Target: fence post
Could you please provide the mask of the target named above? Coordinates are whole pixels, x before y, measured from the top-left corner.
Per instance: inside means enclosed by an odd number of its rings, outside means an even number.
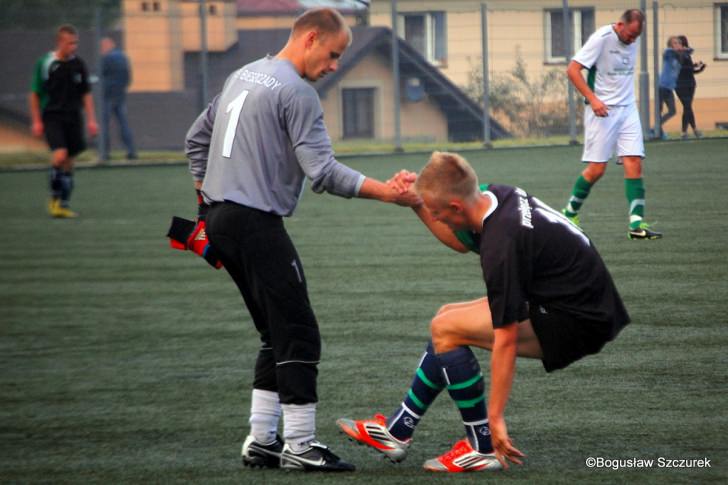
[[[578,143],[576,139],[576,110],[574,98],[574,87],[572,83],[567,80],[567,97],[568,107],[569,129],[569,145],[575,145]],[[570,61],[573,52],[572,41],[573,37],[569,12],[568,0],[563,0],[562,6],[563,28],[565,40],[565,54],[567,65]]]
[[[393,100],[394,132],[394,152],[402,152],[400,124],[400,79],[398,35],[397,0],[392,0],[391,5],[392,39],[392,52],[393,90]]]
[[[648,44],[645,39],[647,38],[647,22],[644,22],[642,35],[640,41],[641,52],[640,57],[641,66],[639,78],[639,110],[643,133],[644,138],[648,138],[650,130],[649,103],[649,76],[647,64],[647,60],[648,54],[647,50]],[[646,11],[646,0],[640,0],[640,9],[644,14]]]
[[[103,35],[103,23],[102,6],[96,6],[94,14],[94,52],[96,56],[97,86],[95,100],[98,124],[97,148],[98,158],[98,163],[104,164],[108,161],[110,154],[106,150],[109,134],[107,131],[107,125],[104,121],[104,86],[103,65],[101,49],[101,42]]]
[[[486,3],[481,3],[481,26],[482,48],[482,65],[483,87],[483,146],[486,148],[492,148],[489,108],[489,75],[488,52],[488,39],[487,16],[487,7]]]
[[[653,83],[654,125],[655,127],[654,132],[656,138],[660,138],[663,134],[662,130],[661,111],[661,102],[659,94],[660,90],[659,83],[659,67],[660,53],[658,29],[659,22],[658,21],[659,6],[657,0],[653,0],[652,4],[653,16]]]
[[[200,35],[200,71],[199,112],[202,112],[206,108],[208,97],[208,58],[207,35],[207,17],[206,0],[199,0]]]

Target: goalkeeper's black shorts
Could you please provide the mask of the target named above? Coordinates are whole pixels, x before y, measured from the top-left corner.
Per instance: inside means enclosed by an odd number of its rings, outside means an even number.
[[[320,356],[320,337],[317,322],[309,300],[304,272],[297,252],[279,216],[230,202],[213,204],[207,215],[207,235],[224,266],[237,285],[259,333],[263,344],[256,366],[254,388],[278,392],[282,404],[305,404],[317,401],[316,385],[317,367]]]

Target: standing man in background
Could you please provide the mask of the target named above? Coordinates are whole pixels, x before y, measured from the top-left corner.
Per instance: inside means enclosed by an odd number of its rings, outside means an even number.
[[[127,151],[126,159],[132,160],[137,158],[133,137],[128,121],[126,103],[126,92],[131,82],[131,70],[127,56],[117,47],[114,40],[109,37],[104,37],[101,42],[103,87],[102,126],[106,135],[104,145],[101,149],[101,160],[108,160],[110,156],[110,120],[112,113],[116,118],[119,126],[121,137]]]
[[[351,31],[340,13],[330,7],[306,11],[294,23],[288,42],[275,56],[268,55],[233,72],[226,81],[222,91],[199,116],[186,135],[186,151],[195,185],[210,208],[204,219],[210,244],[238,287],[253,320],[262,344],[257,357],[251,402],[250,433],[242,446],[242,461],[247,465],[310,471],[353,471],[354,466],[342,460],[316,439],[317,371],[321,348],[319,329],[309,298],[303,267],[282,220],[294,212],[308,177],[313,190],[347,198],[360,197],[411,206],[420,198],[407,190],[406,181],[387,184],[374,180],[336,161],[323,118],[323,110],[316,90],[309,84],[336,70],[340,59],[351,42]],[[280,416],[283,420],[283,441],[277,434]]]
[[[78,33],[76,28],[68,23],[59,27],[56,34],[56,48],[39,59],[35,64],[29,101],[33,135],[39,137],[44,134],[52,152],[50,180],[51,197],[48,206],[49,215],[58,218],[75,218],[78,214],[69,209],[69,203],[74,184],[73,175],[74,158],[86,148],[82,110],[85,111],[88,134],[92,137],[96,135],[98,130],[86,65],[81,58],[75,55],[78,47]]]
[[[624,12],[617,23],[602,27],[594,32],[572,60],[567,69],[567,76],[579,92],[584,96],[589,107],[585,109],[584,122],[585,137],[582,161],[587,165],[573,187],[571,196],[562,212],[575,224],[579,225],[578,212],[593,186],[604,174],[609,160],[616,154],[624,169],[625,192],[628,203],[629,224],[628,235],[629,239],[657,239],[662,237],[661,233],[651,230],[644,221],[645,192],[641,168],[644,151],[643,135],[634,92],[634,75],[637,52],[636,40],[642,33],[645,16],[641,10],[631,9]],[[588,80],[582,78],[581,69],[589,69]]]

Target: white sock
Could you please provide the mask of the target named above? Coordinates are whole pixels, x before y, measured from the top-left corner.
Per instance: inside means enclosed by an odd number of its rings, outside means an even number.
[[[251,412],[249,421],[251,429],[251,433],[257,442],[261,444],[269,444],[275,441],[277,433],[278,425],[281,414],[281,406],[278,393],[264,390],[255,389],[252,391],[251,406]]]
[[[283,431],[284,439],[293,452],[297,452],[302,451],[308,448],[308,444],[315,438],[315,429],[316,403],[311,403],[302,405],[286,404],[282,405],[284,420],[284,424]]]

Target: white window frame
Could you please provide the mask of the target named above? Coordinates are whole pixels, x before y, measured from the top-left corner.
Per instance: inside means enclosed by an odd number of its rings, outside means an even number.
[[[722,26],[721,21],[721,9],[726,9],[728,12],[728,3],[716,3],[714,6],[714,16],[715,26],[714,30],[715,34],[715,59],[728,59],[728,51],[723,51],[721,47],[721,40],[723,33],[721,30]]]
[[[560,64],[569,62],[565,56],[553,56],[551,51],[552,41],[552,36],[551,13],[558,9],[549,9],[544,11],[545,23],[545,62],[548,63]],[[573,24],[571,27],[572,34],[571,53],[572,57],[583,44],[586,39],[581,39],[582,23],[582,10],[590,10],[595,11],[591,8],[570,8],[573,18]]]
[[[405,22],[405,17],[410,16],[424,17],[424,22],[425,50],[424,57],[432,64],[438,67],[445,64],[446,59],[436,59],[435,54],[436,34],[433,15],[436,13],[442,13],[446,14],[445,12],[415,11],[410,12],[399,12],[398,17],[398,32],[400,37],[406,41]],[[445,31],[445,38],[443,41],[447,45],[447,31]]]

